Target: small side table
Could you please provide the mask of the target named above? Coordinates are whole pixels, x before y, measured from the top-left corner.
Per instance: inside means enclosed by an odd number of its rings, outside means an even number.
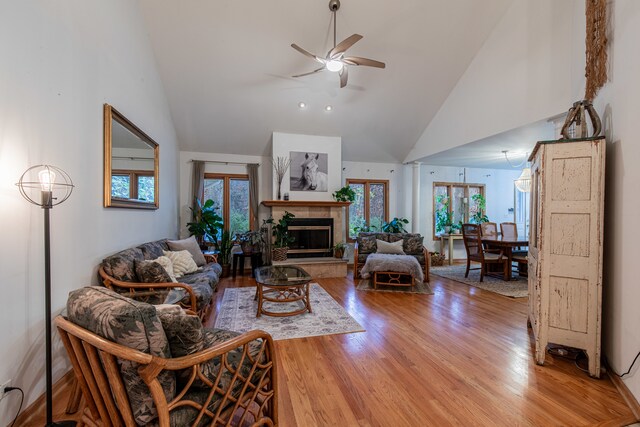
[[[251,267],[251,272],[250,276],[254,278],[254,273],[255,269],[262,266],[262,252],[253,252],[250,254],[244,254],[243,252],[233,253],[232,268],[232,277],[235,278],[239,263],[240,274],[242,277],[245,263],[245,257],[250,257]]]
[[[440,253],[444,255],[444,240],[446,239],[448,242],[448,250],[447,257],[449,265],[453,265],[453,248],[454,240],[463,240],[462,234],[440,234]]]

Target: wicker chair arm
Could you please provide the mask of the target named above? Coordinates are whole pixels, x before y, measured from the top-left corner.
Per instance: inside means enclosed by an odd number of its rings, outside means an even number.
[[[104,286],[112,290],[114,286],[119,288],[137,290],[151,290],[156,289],[179,288],[185,289],[185,291],[190,295],[190,306],[185,308],[197,313],[196,296],[191,286],[187,284],[176,282],[146,283],[128,282],[117,280],[107,274],[101,265],[99,269],[99,273],[103,280]]]
[[[205,362],[235,349],[257,339],[265,340],[272,359],[276,356],[273,350],[273,340],[270,334],[260,330],[252,330],[214,346],[186,356],[166,359],[154,356],[111,341],[101,337],[75,324],[60,315],[53,319],[57,327],[85,341],[99,349],[113,355],[118,358],[135,362],[146,365],[153,363],[157,368],[171,370],[181,370]]]
[[[430,272],[430,255],[428,249],[424,246],[423,245],[424,264],[425,282],[429,282],[430,280],[429,274]]]
[[[218,261],[218,255],[216,254],[204,254],[205,261],[208,263],[217,263]]]
[[[194,366],[194,365],[203,363],[223,354],[227,353],[235,349],[258,339],[266,341],[267,350],[272,357],[275,354],[273,350],[273,340],[271,335],[261,330],[253,330],[244,333],[236,337],[200,351],[186,356],[167,359],[163,369],[172,370],[180,370]]]
[[[97,335],[73,323],[59,314],[54,320],[57,328],[63,330],[80,339],[105,352],[112,354],[118,358],[128,360],[142,364],[149,364],[155,356],[118,344]]]

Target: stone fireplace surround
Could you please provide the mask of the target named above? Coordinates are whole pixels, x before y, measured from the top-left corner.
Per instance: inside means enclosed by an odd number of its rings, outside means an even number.
[[[343,208],[348,208],[350,202],[320,201],[305,201],[265,200],[260,204],[271,208],[271,214],[274,220],[279,220],[284,214],[287,211],[295,215],[296,218],[333,218],[333,243],[344,242],[344,219]],[[294,264],[302,267],[315,278],[344,277],[347,275],[347,261],[343,259],[338,259],[325,257],[323,258],[293,258],[279,263],[288,264]]]
[[[350,202],[320,201],[307,201],[264,200],[261,205],[271,208],[271,213],[274,220],[280,219],[286,211],[294,214],[296,218],[333,218],[333,243],[344,242],[344,221],[343,208],[349,206]]]

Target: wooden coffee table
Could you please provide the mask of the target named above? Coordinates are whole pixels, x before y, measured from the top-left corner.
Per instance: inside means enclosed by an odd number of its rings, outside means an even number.
[[[255,269],[255,278],[257,283],[256,298],[258,301],[258,305],[256,317],[260,317],[262,314],[279,317],[292,316],[307,312],[312,313],[309,296],[309,283],[312,278],[305,270],[299,267],[291,265],[292,266],[266,266]],[[304,307],[298,310],[283,312],[276,312],[265,310],[262,304],[266,301],[276,303],[289,303],[299,301],[303,301]]]

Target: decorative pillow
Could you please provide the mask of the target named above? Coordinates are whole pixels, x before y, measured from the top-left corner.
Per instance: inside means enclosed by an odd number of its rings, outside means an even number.
[[[175,275],[173,271],[173,263],[169,257],[165,256],[161,256],[153,260],[154,261],[162,266],[170,277],[172,282],[177,282]]]
[[[403,240],[403,233],[388,233],[385,240],[386,241],[390,243],[394,243],[400,240]]]
[[[194,236],[185,239],[179,240],[168,240],[167,244],[171,252],[172,251],[178,251],[187,250],[191,255],[197,266],[202,266],[206,264],[205,258]]]
[[[135,269],[139,282],[144,283],[165,283],[172,282],[171,277],[165,268],[159,263],[155,261],[144,260],[142,261],[135,261]]]
[[[424,238],[419,234],[405,234],[403,237],[404,240],[403,249],[406,254],[423,254],[423,242]]]
[[[168,340],[172,357],[180,357],[192,354],[202,350],[204,347],[204,336],[202,323],[198,316],[187,314],[180,306],[171,304],[156,305],[156,310]],[[179,386],[183,386],[187,383],[192,371],[191,367],[184,370],[176,372]]]
[[[173,265],[173,272],[176,278],[180,278],[186,274],[192,273],[198,270],[198,267],[192,257],[189,251],[185,250],[179,251],[164,251],[164,255],[168,257],[172,261]]]
[[[392,243],[385,242],[380,240],[375,241],[377,245],[377,249],[376,253],[385,254],[392,254],[405,255],[405,253],[402,248],[403,248],[403,239],[396,242]]]
[[[171,357],[168,341],[154,306],[124,297],[102,286],[93,286],[77,289],[71,292],[67,301],[67,317],[71,322],[115,343],[155,356],[165,358]],[[146,425],[158,416],[150,391],[138,373],[139,365],[135,362],[119,359],[118,364],[135,419],[138,425]],[[173,371],[164,371],[157,375],[167,400],[171,401],[175,395],[176,380]]]
[[[128,282],[135,282],[136,278],[134,262],[138,260],[143,260],[144,259],[142,251],[137,248],[130,248],[119,252],[106,258],[102,262],[102,266],[106,274],[118,280]]]
[[[359,235],[357,238],[358,245],[358,249],[359,253],[372,253],[376,251],[376,239],[375,235]]]

